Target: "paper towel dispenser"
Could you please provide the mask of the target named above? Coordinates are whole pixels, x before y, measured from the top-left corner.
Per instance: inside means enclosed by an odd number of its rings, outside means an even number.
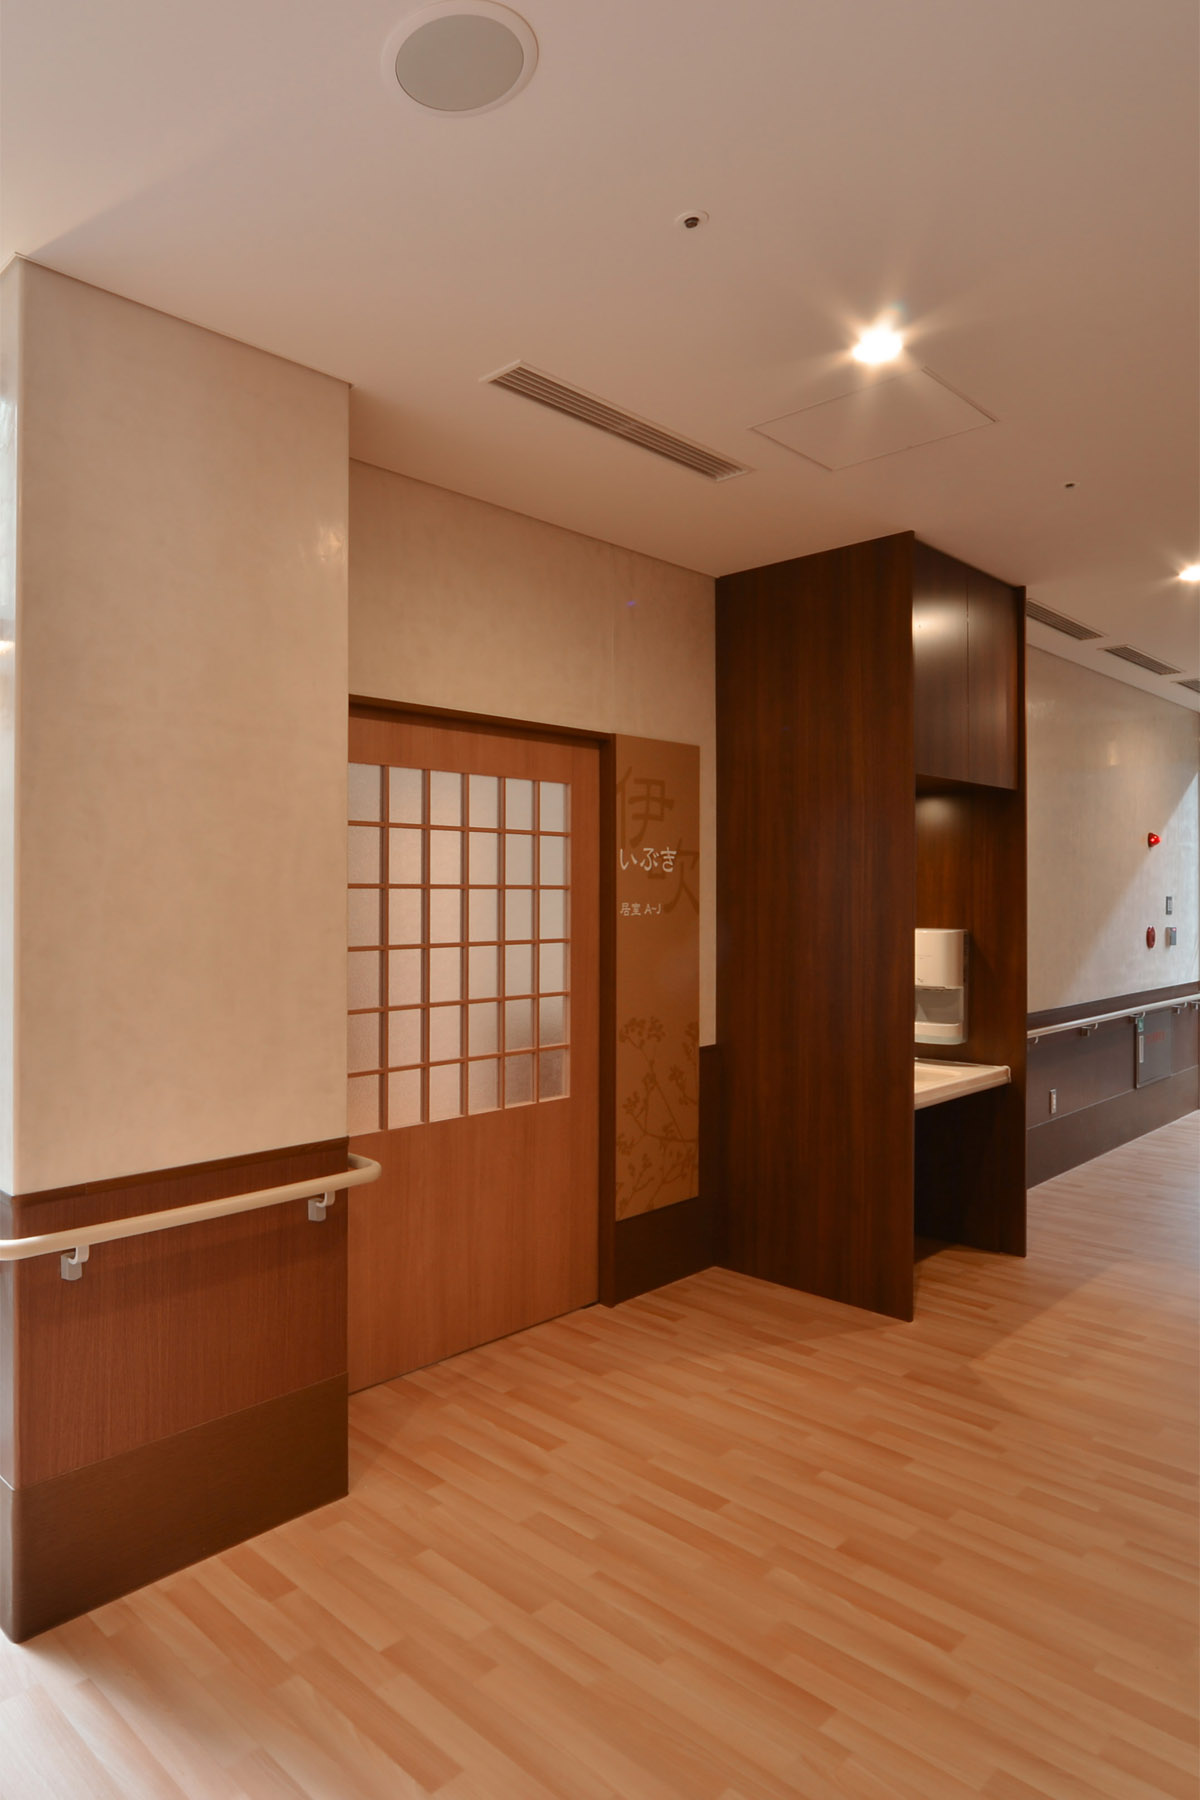
[[[953,1044],[965,1042],[967,1037],[967,951],[968,933],[963,929],[917,928],[915,934],[915,1042],[925,1044]]]

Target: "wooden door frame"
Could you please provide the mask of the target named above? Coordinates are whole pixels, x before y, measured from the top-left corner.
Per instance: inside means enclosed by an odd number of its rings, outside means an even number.
[[[597,1098],[598,1109],[597,1256],[598,1303],[612,1307],[618,1300],[615,1261],[615,1155],[616,1027],[615,958],[616,769],[615,734],[400,701],[350,693],[349,714],[445,725],[456,730],[553,742],[595,745],[599,752],[599,957],[597,1009],[599,1031]]]

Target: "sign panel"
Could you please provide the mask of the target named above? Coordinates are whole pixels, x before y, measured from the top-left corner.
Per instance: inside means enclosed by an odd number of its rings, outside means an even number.
[[[616,738],[616,831],[616,1218],[624,1219],[695,1197],[698,1191],[699,1082],[699,750],[696,746],[620,736]]]

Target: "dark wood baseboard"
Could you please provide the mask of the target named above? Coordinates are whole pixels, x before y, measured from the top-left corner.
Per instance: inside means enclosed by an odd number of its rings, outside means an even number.
[[[1191,1067],[1145,1087],[1132,1089],[1061,1117],[1038,1124],[1027,1131],[1027,1185],[1032,1187],[1177,1119],[1200,1106],[1200,1069]]]
[[[343,1375],[16,1491],[0,1483],[0,1626],[18,1643],[339,1497],[348,1492],[347,1381]]]
[[[716,1203],[710,1196],[700,1196],[617,1222],[614,1234],[614,1276],[612,1305],[619,1303],[708,1268],[718,1260],[718,1223]]]

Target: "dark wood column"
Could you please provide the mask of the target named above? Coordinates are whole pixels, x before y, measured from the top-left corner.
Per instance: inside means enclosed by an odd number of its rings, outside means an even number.
[[[913,1089],[914,769],[912,643],[913,538],[905,533],[724,578],[717,585],[718,840],[718,1029],[724,1096],[723,1190],[728,1212],[728,1261],[742,1272],[899,1317],[911,1318],[913,1285]]]

